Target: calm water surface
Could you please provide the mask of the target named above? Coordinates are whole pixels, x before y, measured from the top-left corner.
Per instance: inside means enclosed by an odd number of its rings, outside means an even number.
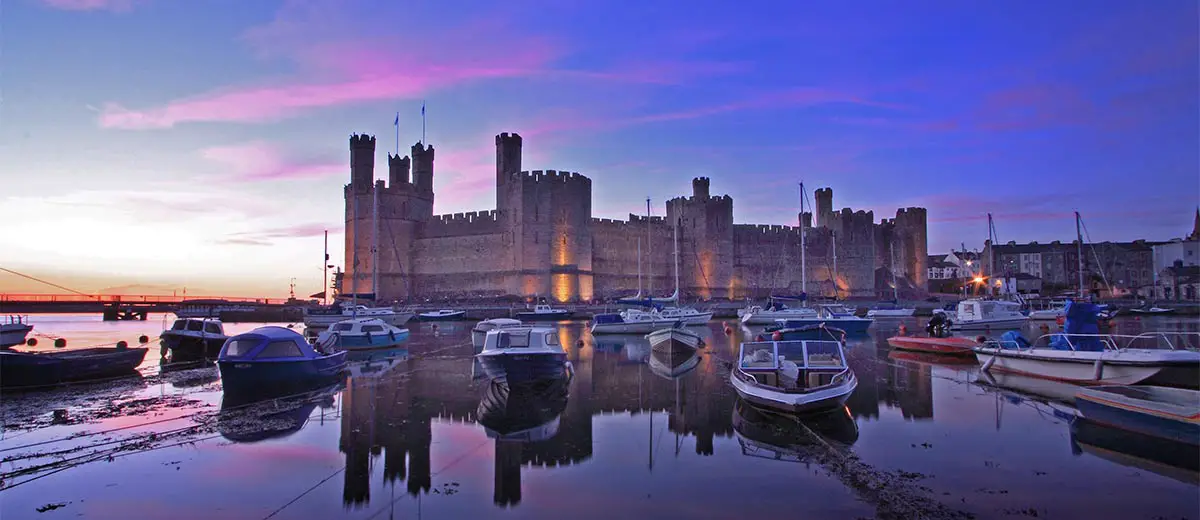
[[[976,365],[891,351],[885,342],[901,321],[874,324],[869,338],[851,341],[849,355],[860,384],[845,410],[802,425],[762,415],[742,405],[727,381],[728,363],[749,331],[736,326],[728,336],[717,321],[702,331],[707,343],[693,369],[675,378],[650,361],[650,346],[642,336],[589,336],[583,322],[561,323],[560,335],[576,371],[566,390],[551,388],[502,396],[474,365],[469,323],[410,324],[411,340],[391,357],[356,363],[345,381],[301,398],[248,407],[253,396],[223,396],[215,367],[170,371],[161,369],[156,342],[143,365],[141,379],[3,397],[4,429],[0,438],[1,518],[294,518],[606,518],[750,518],[756,515],[816,518],[874,518],[877,504],[814,454],[824,449],[852,455],[876,470],[904,476],[939,502],[982,518],[1200,518],[1196,452],[1164,451],[1147,438],[1132,439],[1088,424],[1072,424],[1071,387],[1015,378],[981,381]],[[157,335],[166,324],[159,315],[146,322],[101,322],[98,315],[33,315],[36,333],[67,338],[73,348]],[[1118,322],[1122,333],[1150,330],[1196,330],[1195,319],[1151,318]],[[86,421],[50,425],[54,408]],[[499,440],[494,431],[531,430],[524,440]],[[227,324],[227,334],[250,330],[258,324]],[[917,319],[902,322],[917,331]],[[53,342],[42,336],[40,350]]]

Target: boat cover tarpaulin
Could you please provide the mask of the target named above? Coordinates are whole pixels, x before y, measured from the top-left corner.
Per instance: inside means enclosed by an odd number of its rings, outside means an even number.
[[[1084,302],[1068,301],[1064,308],[1064,318],[1063,331],[1065,335],[1054,336],[1050,343],[1051,348],[1062,350],[1071,350],[1073,344],[1074,350],[1087,351],[1103,351],[1103,346],[1098,337],[1090,336],[1099,334],[1099,315],[1104,306]]]

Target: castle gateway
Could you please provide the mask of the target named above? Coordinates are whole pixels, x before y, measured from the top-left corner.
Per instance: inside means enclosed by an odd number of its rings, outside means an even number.
[[[659,297],[674,291],[672,223],[679,225],[681,295],[687,299],[738,299],[801,291],[800,235],[798,226],[734,224],[732,197],[711,195],[709,178],[692,179],[692,195],[668,200],[665,218],[630,215],[626,220],[592,218],[591,178],[569,171],[521,170],[522,139],[517,133],[496,135],[496,209],[434,216],[434,148],[417,142],[406,157],[388,155],[388,180],[374,180],[375,137],[356,135],[350,137],[351,183],[345,186],[347,275],[343,292],[368,293],[372,288],[372,214],[374,197],[378,195],[377,252],[380,301],[471,298],[544,297],[559,302],[602,300],[632,295],[638,291],[638,257],[641,249],[644,289]],[[807,227],[807,291],[812,295],[891,298],[892,284],[896,282],[903,297],[924,293],[927,257],[926,212],[923,208],[898,209],[896,217],[876,224],[872,212],[833,209],[831,188],[815,191],[815,212],[798,216]],[[892,254],[895,258],[895,281],[890,270]]]

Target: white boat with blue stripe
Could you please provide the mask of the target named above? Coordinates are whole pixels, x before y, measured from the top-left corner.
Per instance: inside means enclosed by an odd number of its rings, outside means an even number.
[[[392,348],[407,340],[409,335],[408,329],[393,326],[378,318],[354,318],[335,323],[327,330],[321,332],[317,337],[317,344],[330,351],[351,350],[364,350]]]

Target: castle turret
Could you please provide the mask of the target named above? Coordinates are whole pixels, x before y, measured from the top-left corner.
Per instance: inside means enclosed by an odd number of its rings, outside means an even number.
[[[710,179],[706,177],[697,177],[692,180],[693,196],[697,200],[702,201],[710,198]]]
[[[365,134],[355,134],[350,137],[351,184],[355,187],[355,191],[362,192],[369,191],[373,183],[374,169],[374,158],[376,138]]]
[[[504,210],[508,204],[509,198],[506,194],[507,178],[513,174],[521,172],[522,156],[522,139],[518,133],[501,133],[495,137],[496,149],[496,172],[497,210]]]
[[[419,142],[414,144],[411,150],[413,179],[414,189],[419,192],[433,193],[434,154],[434,146],[425,146],[424,143]]]
[[[396,188],[410,183],[409,173],[410,173],[411,160],[408,156],[402,157],[398,155],[393,156],[389,152],[388,156],[389,178],[389,185]]]
[[[833,214],[833,193],[831,188],[821,188],[814,191],[815,207],[815,214],[816,220],[815,225],[832,229],[836,226],[832,226]]]

